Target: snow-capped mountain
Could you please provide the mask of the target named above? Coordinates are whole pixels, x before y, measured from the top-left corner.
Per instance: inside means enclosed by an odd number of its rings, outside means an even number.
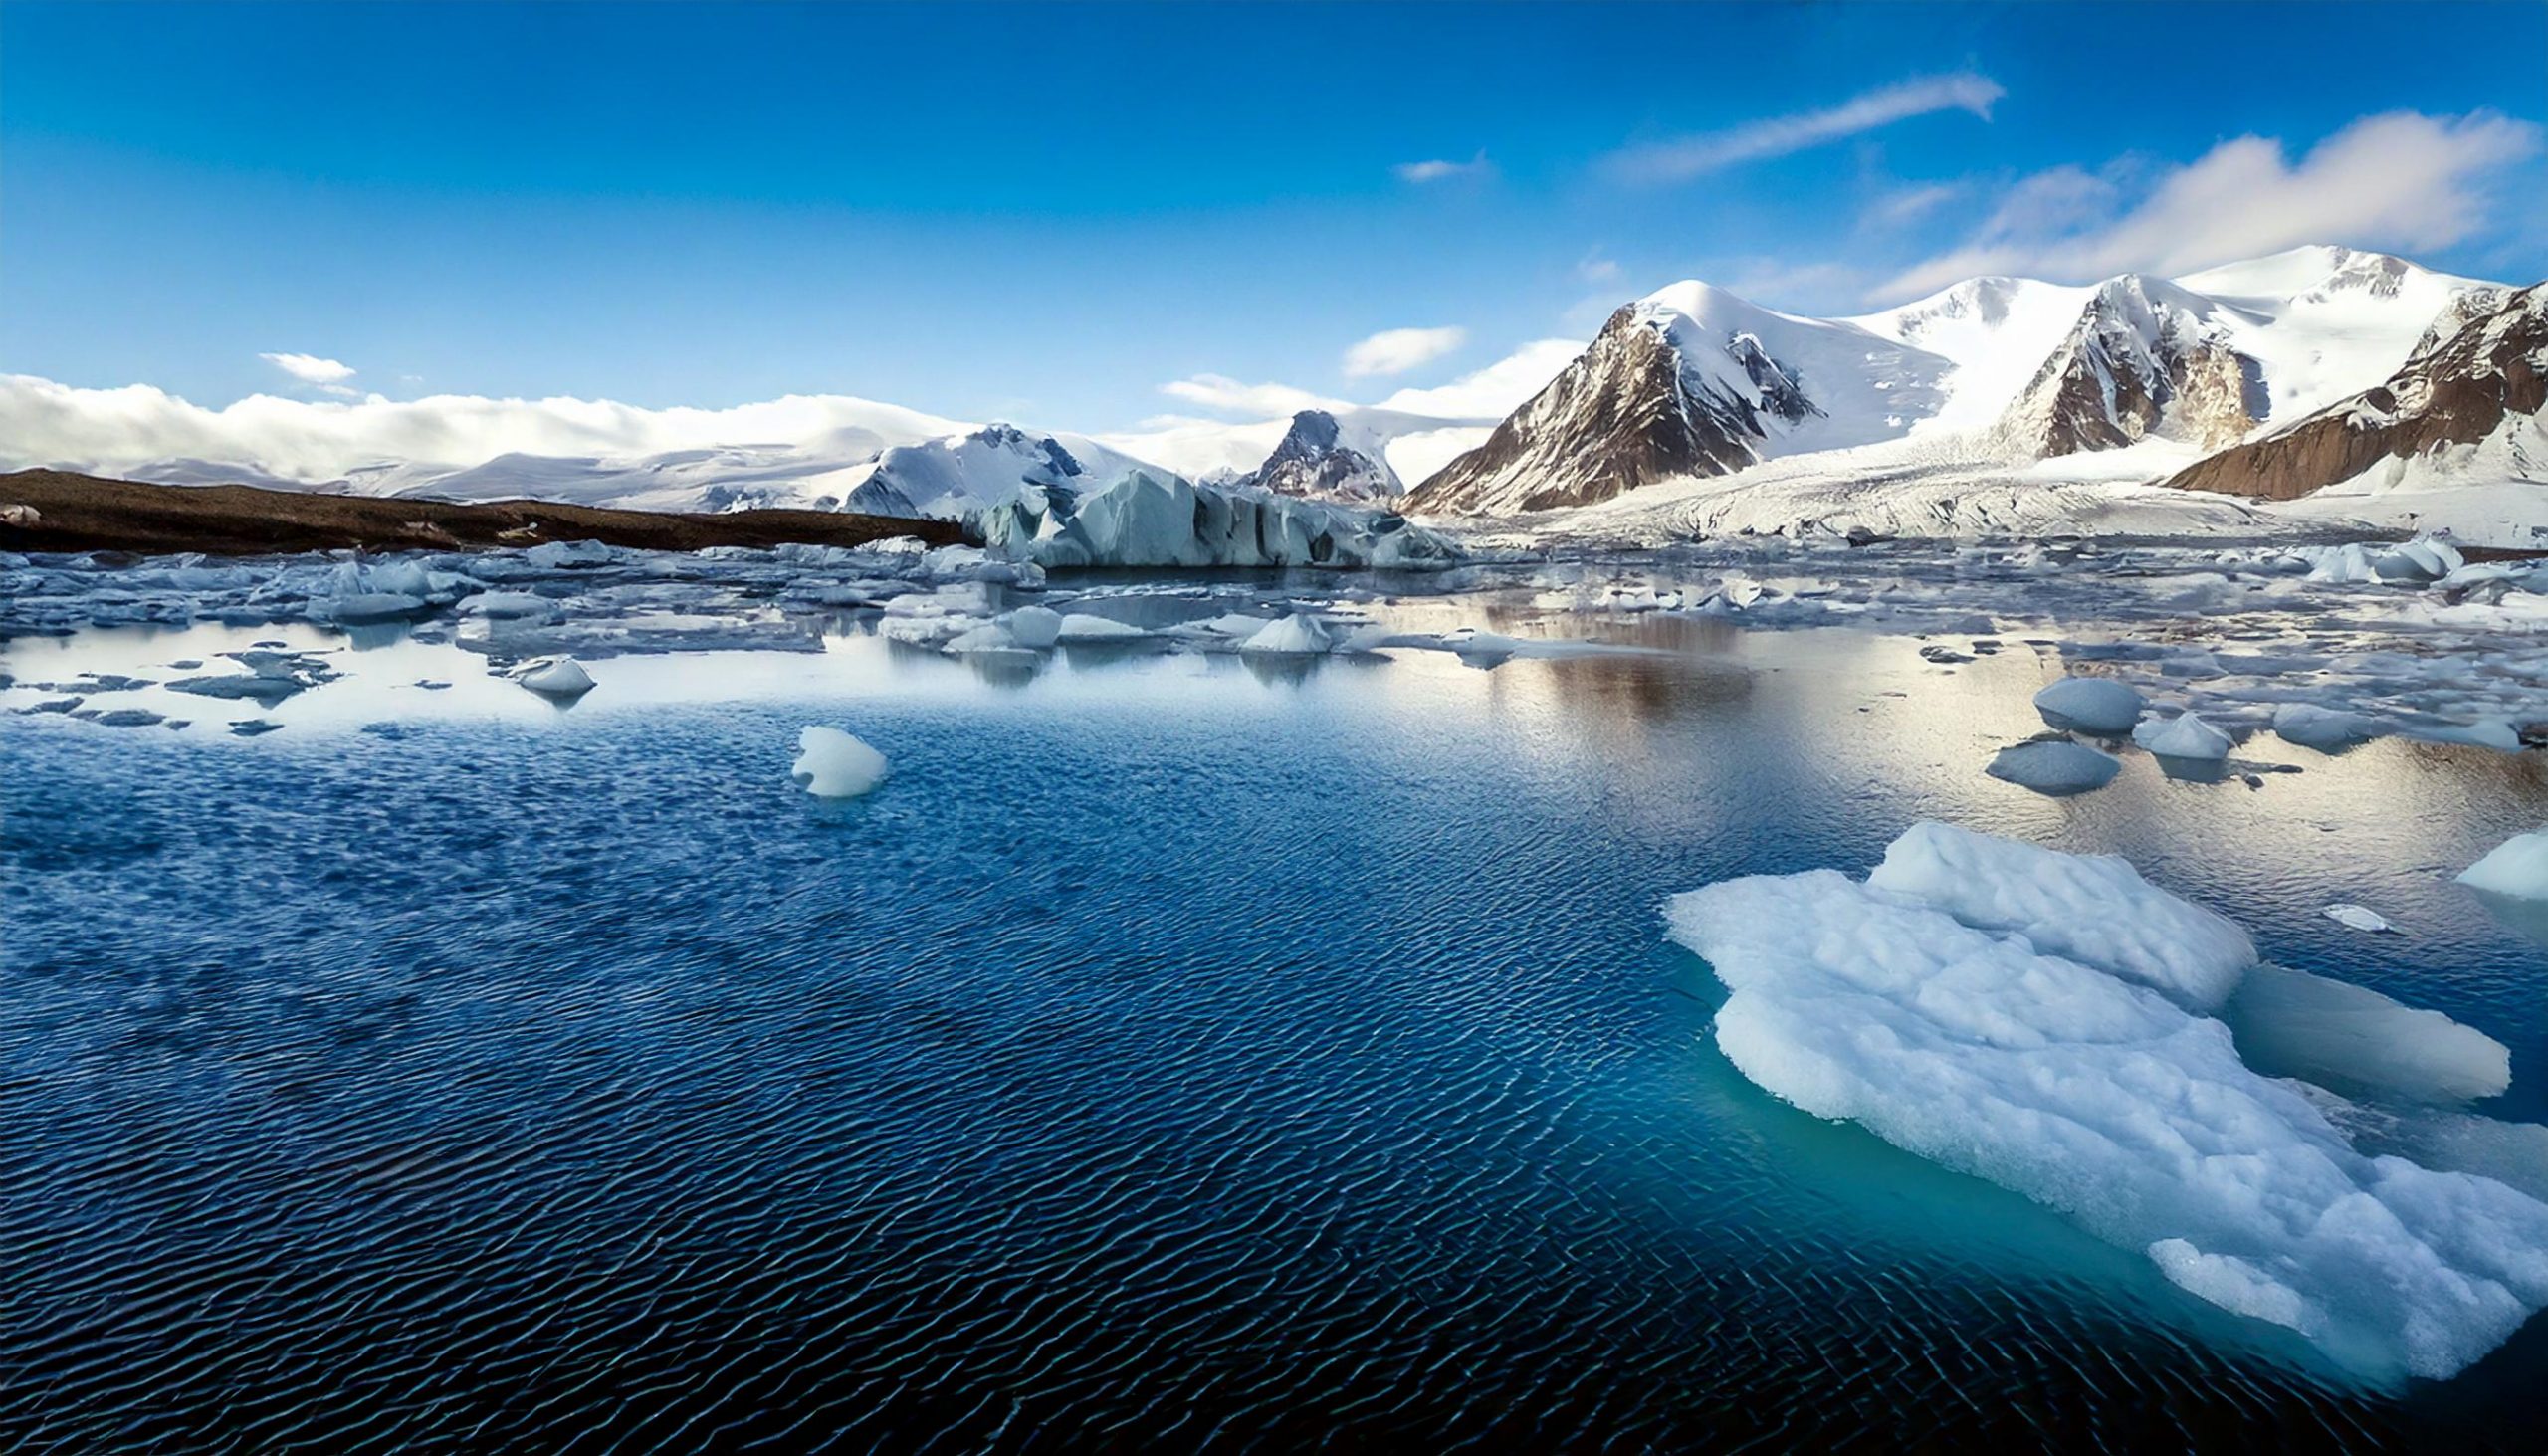
[[[2165,444],[2136,475],[2149,481],[2199,454],[2235,444],[2382,379],[2441,318],[2489,301],[2493,286],[2432,272],[2385,255],[2309,246],[2173,280],[2126,275],[2083,288],[2002,277],[1970,279],[1910,305],[1858,317],[1815,319],[1769,311],[1699,282],[1677,284],[1618,311],[1592,346],[1487,439],[1408,495],[1409,510],[1504,515],[1591,504],[1670,478],[1715,478],[1829,451],[1834,474],[1871,475],[1914,463],[1927,472],[1954,460],[2007,472],[2067,456]]]
[[[2351,486],[2366,493],[2409,486],[2436,487],[2456,480],[2539,483],[2548,480],[2548,430],[2540,417],[2548,399],[2548,283],[2513,292],[2471,293],[2468,308],[2451,310],[2400,368],[2382,382],[2258,438],[2207,458],[2174,476],[2169,484],[2189,489],[2288,501],[2327,488]]]
[[[2125,447],[2155,435],[2182,439],[2204,448],[2218,448],[2243,437],[2267,411],[2261,364],[2234,347],[2227,320],[2229,307],[2165,281],[2128,274],[2095,287],[2077,318],[1999,420],[1999,432],[2017,454],[2033,459]]]
[[[1615,312],[1586,353],[1474,449],[1419,486],[1407,499],[1410,510],[1511,513],[1589,504],[1666,477],[1726,475],[1771,457],[1864,445],[1897,437],[1937,411],[1952,362],[1940,354],[1880,337],[1855,324],[1777,313],[1703,283],[1685,281]]]
[[[891,448],[852,472],[842,509],[884,516],[951,519],[1030,493],[1084,489],[1107,482],[1139,463],[1082,439],[1075,450],[1051,435],[1035,436],[1008,424],[995,422],[972,432]]]
[[[1300,498],[1360,504],[1385,503],[1401,493],[1403,485],[1384,457],[1385,439],[1371,430],[1348,431],[1335,414],[1321,409],[1296,412],[1284,437],[1255,470],[1237,479],[1236,486]]]

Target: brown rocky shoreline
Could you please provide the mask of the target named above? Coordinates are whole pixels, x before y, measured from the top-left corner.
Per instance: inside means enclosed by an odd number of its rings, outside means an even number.
[[[472,550],[580,539],[643,549],[694,550],[712,546],[769,547],[789,543],[856,546],[895,536],[916,537],[933,545],[963,543],[966,533],[955,522],[818,511],[768,510],[698,514],[605,509],[528,500],[467,504],[281,491],[246,486],[168,486],[36,468],[0,475],[0,549],[21,552],[129,551],[253,555],[346,548]]]

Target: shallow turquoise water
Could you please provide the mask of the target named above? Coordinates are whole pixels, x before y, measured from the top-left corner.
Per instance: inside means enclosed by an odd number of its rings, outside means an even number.
[[[763,1438],[776,1447],[1410,1444],[1581,1449],[2007,1439],[2137,1446],[2300,1428],[2378,1442],[2520,1446],[2548,1356],[2541,1321],[2458,1381],[2359,1390],[2283,1332],[2223,1316],[2043,1210],[1778,1104],[1735,1075],[1707,1039],[1714,980],[1660,933],[1661,897],[1726,875],[1864,865],[1921,817],[2132,857],[2151,878],[2247,924],[2268,955],[2449,1012],[2513,1048],[2515,1089],[2488,1112],[2548,1118],[2544,952],[2446,876],[2548,811],[2538,758],[2383,740],[2334,760],[2264,739],[2239,756],[2302,766],[2262,785],[2173,783],[2137,754],[2111,788],[2055,802],[1981,775],[1992,750],[2037,728],[2025,699],[2048,672],[2022,647],[1947,670],[1899,639],[1655,624],[1666,657],[1464,665],[1436,654],[1279,669],[1226,658],[1079,653],[1024,679],[852,638],[825,654],[610,659],[591,698],[561,714],[444,648],[394,647],[272,714],[288,729],[257,740],[6,717],[0,789],[0,1446],[690,1448]],[[797,727],[845,726],[888,753],[895,777],[866,801],[817,803],[783,774]],[[12,644],[19,679],[200,656],[230,644],[210,633]],[[2336,899],[2374,905],[2408,933],[2370,939],[2319,916]]]

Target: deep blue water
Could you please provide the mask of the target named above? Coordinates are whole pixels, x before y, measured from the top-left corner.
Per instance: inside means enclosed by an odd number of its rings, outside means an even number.
[[[2333,761],[2267,741],[2246,754],[2304,765],[2263,785],[2170,783],[2137,755],[2112,788],[2057,802],[1982,777],[1991,746],[2025,735],[2043,670],[2022,650],[1946,673],[1893,639],[1693,632],[1673,661],[1515,662],[1486,674],[1437,656],[1276,673],[1224,659],[1082,656],[1023,685],[866,642],[819,660],[618,660],[572,713],[501,714],[331,685],[293,728],[255,741],[0,718],[0,1449],[1404,1448],[1880,1447],[1973,1440],[2140,1447],[2254,1439],[2523,1447],[2548,1359],[2543,1321],[2459,1380],[2397,1392],[2352,1388],[2292,1337],[2220,1314],[2042,1209],[1778,1104],[1735,1075],[1707,1039],[1713,979],[1660,934],[1664,895],[1729,875],[1865,864],[1923,816],[2132,857],[2155,879],[2241,919],[2270,955],[2450,1012],[2514,1048],[2513,1118],[2548,1117],[2548,964],[2445,874],[2548,812],[2538,757],[2380,742]],[[895,776],[866,801],[818,803],[784,777],[797,728],[846,726],[888,753]],[[2375,904],[2410,934],[2370,940],[2317,915],[2340,898]]]

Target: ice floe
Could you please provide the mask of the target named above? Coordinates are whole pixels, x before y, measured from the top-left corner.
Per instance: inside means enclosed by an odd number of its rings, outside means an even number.
[[[2548,901],[2548,828],[2511,837],[2454,877],[2461,884],[2515,899]]]
[[[570,657],[534,661],[517,674],[516,681],[531,691],[555,699],[572,699],[590,691],[596,685],[584,666]]]
[[[2052,796],[2065,796],[2094,790],[2111,781],[2120,770],[2120,761],[2111,755],[2066,738],[2034,740],[2000,749],[1986,769],[1991,776]]]
[[[1294,613],[1264,626],[1245,639],[1240,645],[1241,652],[1266,654],[1311,655],[1329,652],[1336,646],[1337,634],[1319,618],[1305,613]]]
[[[799,734],[799,752],[791,767],[791,776],[816,797],[836,798],[855,797],[868,793],[887,776],[888,764],[883,754],[856,736],[835,728],[816,726],[804,728]]]
[[[2214,761],[2226,758],[2233,743],[2229,735],[2190,711],[2166,721],[2145,721],[2132,730],[2133,742],[2157,756],[2191,760]]]
[[[1674,897],[1666,909],[1673,936],[1706,958],[1732,994],[1716,1017],[1716,1042],[1745,1077],[1810,1114],[1856,1122],[1891,1144],[2059,1209],[2102,1238],[2142,1253],[2175,1285],[2222,1308],[2293,1329],[2365,1378],[2449,1377],[2498,1345],[2548,1301],[2548,1204],[2497,1179],[2359,1148],[2335,1115],[2355,1105],[2337,1093],[2248,1065],[2229,1023],[2205,1012],[2229,991],[2240,1022],[2283,1033],[2289,1045],[2263,1048],[2373,1086],[2411,1084],[2424,1094],[2479,1094],[2498,1083],[2497,1045],[2468,1029],[2347,985],[2259,971],[2237,927],[2146,884],[2119,860],[2078,858],[1930,825],[1908,833],[1864,884],[1831,870],[1732,880]]]
[[[2066,677],[2040,690],[2031,701],[2049,725],[2108,736],[2119,736],[2131,732],[2147,703],[2141,694],[2128,685],[2105,678]]]

